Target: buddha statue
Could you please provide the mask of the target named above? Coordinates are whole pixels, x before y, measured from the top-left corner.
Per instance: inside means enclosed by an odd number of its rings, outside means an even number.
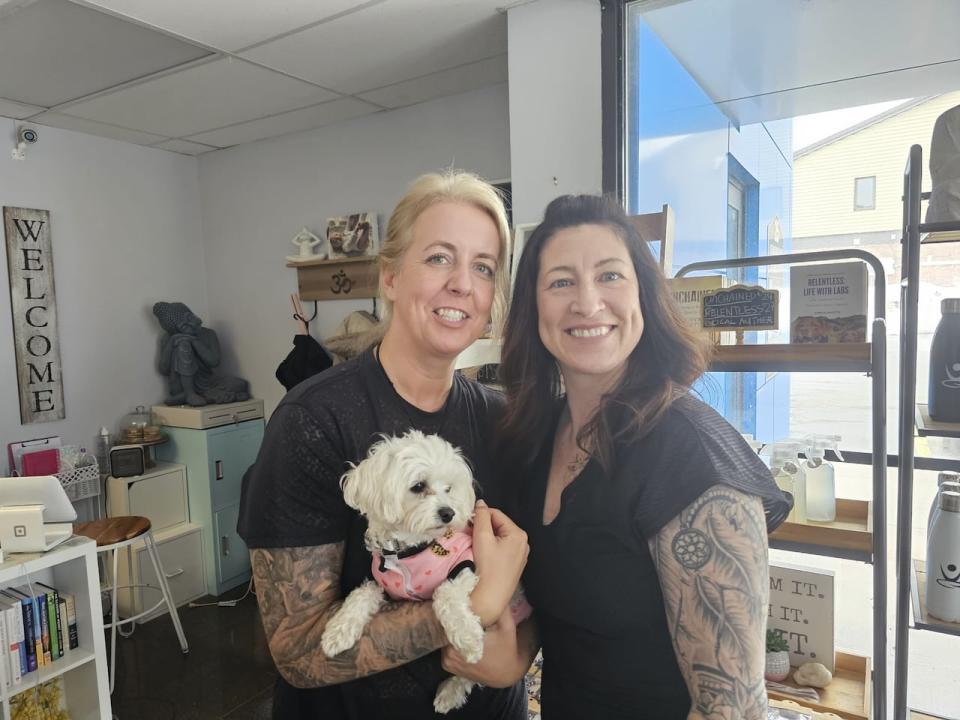
[[[216,333],[211,329],[202,326],[202,320],[190,311],[185,304],[177,302],[156,302],[153,307],[153,311],[165,333],[160,340],[158,367],[161,374],[167,377],[169,385],[169,394],[165,401],[169,405],[185,404],[195,406],[243,401],[250,398],[247,380],[217,374],[213,371],[221,361],[220,345]]]

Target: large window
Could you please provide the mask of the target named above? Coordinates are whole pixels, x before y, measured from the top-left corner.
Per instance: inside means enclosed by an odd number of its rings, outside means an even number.
[[[765,93],[767,80],[796,70],[776,52],[759,61],[764,48],[732,27],[711,25],[706,0],[671,4],[627,3],[625,21],[625,202],[632,213],[648,212],[668,202],[675,212],[674,271],[691,262],[741,256],[855,248],[871,252],[881,260],[886,272],[888,352],[888,447],[895,453],[896,441],[902,172],[910,145],[921,144],[927,165],[933,124],[942,113],[960,103],[960,92],[947,92],[911,98],[915,85],[907,81],[843,93],[829,83],[797,92]],[[866,377],[837,373],[714,374],[707,399],[741,430],[766,441],[824,431],[824,406],[829,404],[831,431],[841,434],[846,448],[867,451],[872,444],[870,380]],[[942,297],[955,296],[960,285],[960,244],[927,245],[922,249],[921,300],[917,395],[921,403],[927,395],[927,359]],[[780,330],[747,335],[746,342],[789,342],[789,267],[726,271],[727,281],[753,283],[781,290]],[[861,100],[849,108],[841,105],[851,94]],[[787,112],[806,107],[827,112]],[[753,41],[753,53],[743,49]]]

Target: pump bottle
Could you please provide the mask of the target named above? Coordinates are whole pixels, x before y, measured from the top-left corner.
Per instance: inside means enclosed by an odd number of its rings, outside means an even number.
[[[836,520],[836,487],[834,466],[825,459],[825,449],[832,449],[840,460],[843,460],[839,450],[840,435],[811,435],[807,437],[806,460],[803,467],[806,478],[806,510],[809,521],[830,522]]]
[[[773,444],[771,451],[771,459],[770,466],[775,482],[780,489],[791,494],[794,499],[793,508],[787,518],[787,522],[806,522],[806,508],[805,487],[803,483],[795,446],[788,442],[779,442]]]

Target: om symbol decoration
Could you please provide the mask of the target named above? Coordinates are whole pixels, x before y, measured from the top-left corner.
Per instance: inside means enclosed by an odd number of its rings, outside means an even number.
[[[336,294],[349,294],[352,288],[353,282],[341,268],[332,278],[331,291]]]

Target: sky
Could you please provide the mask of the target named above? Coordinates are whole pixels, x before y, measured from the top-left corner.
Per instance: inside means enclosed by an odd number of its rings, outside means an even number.
[[[893,101],[860,106],[797,117],[793,119],[793,151],[796,152],[807,146],[865,120],[909,100],[908,98]]]

